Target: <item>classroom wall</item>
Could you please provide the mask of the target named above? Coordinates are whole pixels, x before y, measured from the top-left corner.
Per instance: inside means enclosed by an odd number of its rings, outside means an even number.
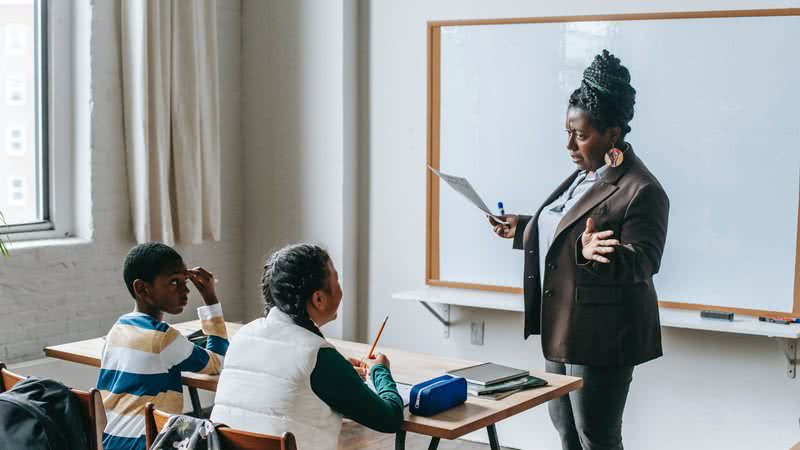
[[[423,286],[425,268],[426,74],[426,20],[673,11],[799,7],[800,1],[765,1],[679,0],[646,2],[567,0],[560,2],[451,0],[434,2],[418,0],[401,2],[371,1],[360,3],[359,29],[363,50],[361,112],[360,191],[363,218],[358,232],[362,239],[359,282],[368,307],[362,339],[373,337],[385,314],[392,316],[381,338],[385,346],[475,360],[488,360],[520,366],[543,367],[539,338],[522,341],[522,314],[456,307],[451,308],[452,326],[449,339],[442,338],[442,326],[417,303],[391,300],[391,293]],[[624,436],[627,449],[786,449],[800,440],[800,381],[786,378],[784,356],[771,339],[686,330],[663,329],[664,357],[637,368],[624,418]],[[544,406],[498,424],[500,444],[523,449],[552,449],[561,448]],[[472,346],[469,338],[470,320],[485,320],[485,345]],[[634,143],[656,138],[634,134],[630,135]],[[528,212],[532,212],[543,199],[531,199]],[[486,441],[484,431],[470,437]],[[787,211],[787,220],[795,220],[794,211]],[[722,153],[725,149],[702,149]]]
[[[100,336],[109,329],[118,316],[132,310],[133,304],[122,280],[121,263],[133,241],[122,130],[118,41],[115,24],[119,19],[118,1],[110,0],[74,1],[76,29],[74,40],[76,46],[75,111],[80,115],[74,148],[78,237],[63,240],[12,245],[10,256],[0,262],[0,361],[11,362],[41,357],[45,346]],[[219,3],[220,94],[222,126],[222,175],[220,181],[222,188],[222,241],[177,247],[189,265],[204,265],[220,280],[217,288],[227,319],[240,319],[242,314],[240,263],[243,243],[241,236],[243,212],[241,174],[242,158],[240,128],[241,109],[240,1],[226,0]],[[188,320],[197,317],[193,307],[203,304],[194,290],[187,311],[171,320]]]
[[[425,24],[427,20],[599,13],[800,6],[799,2],[769,1],[676,0],[640,3],[573,0],[557,3],[538,1],[354,1],[333,2],[295,1],[227,0],[220,2],[223,118],[223,242],[179,248],[189,261],[207,262],[220,280],[219,288],[228,318],[253,318],[261,313],[258,283],[263,254],[288,241],[313,240],[329,247],[340,270],[345,297],[341,319],[326,334],[371,339],[385,314],[392,315],[381,342],[390,347],[539,368],[543,363],[538,337],[522,341],[522,314],[453,307],[450,339],[442,338],[441,327],[419,304],[391,300],[391,293],[421,286],[424,282],[425,240],[425,194],[426,84]],[[124,157],[121,147],[116,39],[109,26],[119,15],[111,0],[80,1],[92,32],[78,39],[94,57],[79,92],[86,91],[78,108],[91,109],[91,128],[85,131],[76,161],[81,178],[86,214],[80,228],[84,241],[14,251],[0,266],[0,358],[15,361],[40,356],[45,345],[98,336],[132,306],[120,279],[119,265],[132,242]],[[637,368],[625,418],[624,433],[628,448],[661,449],[725,449],[786,448],[800,439],[798,430],[800,380],[786,379],[782,353],[770,339],[664,328],[665,357]],[[522,449],[556,449],[559,442],[543,407],[498,424],[501,444]],[[469,320],[485,320],[485,346],[469,345]],[[77,368],[68,383],[89,387],[95,372]],[[485,440],[483,432],[470,437]],[[191,310],[178,319],[192,318]]]
[[[313,1],[245,0],[243,4],[242,41],[243,129],[244,167],[244,203],[249,205],[244,226],[243,288],[246,318],[251,319],[263,314],[260,290],[260,280],[265,255],[287,243],[305,241],[321,244],[328,249],[338,270],[344,298],[337,321],[324,328],[327,335],[353,338],[356,327],[355,265],[357,252],[356,161],[357,145],[356,118],[356,4],[354,0],[330,2]]]

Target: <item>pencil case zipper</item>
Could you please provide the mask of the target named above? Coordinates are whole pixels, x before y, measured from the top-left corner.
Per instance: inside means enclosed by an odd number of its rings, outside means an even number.
[[[432,384],[421,389],[417,392],[417,396],[415,402],[415,408],[419,409],[420,407],[420,403],[421,397],[423,392],[443,383],[450,381],[450,379],[445,379]]]

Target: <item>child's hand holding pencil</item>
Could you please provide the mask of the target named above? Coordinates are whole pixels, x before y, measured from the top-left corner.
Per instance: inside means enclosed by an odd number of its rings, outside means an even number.
[[[366,380],[367,375],[373,366],[380,364],[388,368],[390,367],[389,359],[384,355],[380,353],[374,353],[375,347],[376,347],[389,316],[386,316],[368,353],[366,358],[360,360],[353,358],[347,358],[349,362],[353,365],[356,371],[363,380]]]
[[[382,365],[386,367],[386,368],[390,368],[390,362],[387,356],[381,353],[375,353],[373,354],[372,358],[368,358],[361,361],[367,366],[367,370],[371,370],[372,367],[376,365]]]
[[[372,367],[379,364],[383,365],[389,369],[390,365],[389,359],[384,354],[378,353],[374,353],[373,358],[367,359],[358,359],[351,357],[347,357],[347,360],[353,365],[354,369],[361,379],[365,381],[368,374]]]

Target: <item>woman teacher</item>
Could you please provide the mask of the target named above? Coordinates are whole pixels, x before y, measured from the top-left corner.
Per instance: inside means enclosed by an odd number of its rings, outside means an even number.
[[[630,84],[630,73],[615,56],[604,50],[584,72],[581,86],[570,95],[566,117],[567,151],[578,168],[545,201],[534,216],[502,215],[508,226],[489,219],[497,235],[514,240],[513,248],[524,250],[525,337],[540,333],[547,372],[583,377],[583,388],[548,403],[551,418],[561,437],[563,449],[622,449],[621,423],[634,366],[662,356],[657,295],[651,278],[658,272],[667,234],[669,199],[657,179],[634,153],[632,146],[625,139],[634,114],[635,90]]]

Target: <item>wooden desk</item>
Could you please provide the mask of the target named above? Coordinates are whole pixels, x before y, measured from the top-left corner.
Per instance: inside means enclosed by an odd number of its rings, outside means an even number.
[[[433,437],[429,449],[435,449],[440,439],[454,439],[486,427],[489,434],[490,447],[494,450],[499,448],[495,426],[497,422],[559,397],[582,387],[583,381],[579,378],[546,373],[540,369],[532,369],[531,374],[547,380],[548,386],[519,392],[498,401],[469,396],[466,403],[431,417],[413,416],[406,408],[404,430],[397,433],[395,449],[405,449],[405,432],[415,432]],[[447,358],[386,348],[380,348],[391,360],[393,378],[400,383],[414,384],[441,375],[447,370],[460,368],[477,362]],[[83,364],[99,367],[104,338],[96,338],[88,340],[48,347],[44,349],[47,356]],[[196,389],[216,391],[218,377],[184,372],[181,379],[189,389],[194,410],[200,409]],[[361,358],[368,352],[370,345],[334,339],[328,339],[343,355]],[[188,334],[200,328],[199,320],[172,325],[184,334]],[[227,323],[228,332],[231,337],[241,328],[241,324]]]
[[[105,336],[93,339],[46,347],[45,356],[100,368],[102,350],[105,342]],[[218,376],[206,375],[189,372],[182,372],[182,383],[190,388],[216,391]],[[201,328],[199,320],[195,320],[171,325],[186,336]],[[230,338],[241,328],[242,324],[230,322],[226,322],[227,330]]]

